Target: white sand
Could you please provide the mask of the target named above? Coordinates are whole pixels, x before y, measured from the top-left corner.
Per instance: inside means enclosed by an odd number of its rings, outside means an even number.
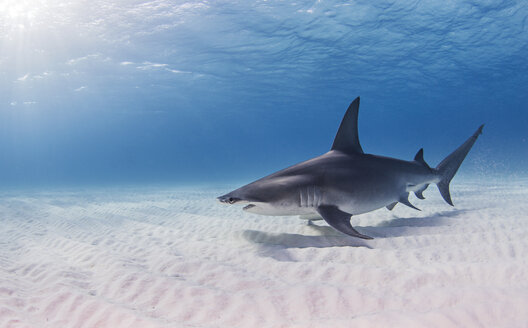
[[[434,186],[425,191],[426,201],[410,200],[424,211],[415,211],[400,204],[391,212],[384,209],[353,218],[353,223],[363,232],[375,237],[373,241],[358,240],[336,232],[321,222],[321,227],[308,226],[296,217],[265,217],[245,213],[240,208],[221,205],[213,198],[230,189],[185,191],[175,189],[147,190],[60,192],[4,192],[0,194],[0,327],[528,327],[528,180],[486,184],[457,178],[451,186],[455,209],[444,203]]]

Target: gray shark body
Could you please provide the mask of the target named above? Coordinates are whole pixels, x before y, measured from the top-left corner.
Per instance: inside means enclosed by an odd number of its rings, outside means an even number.
[[[333,228],[351,236],[367,239],[372,238],[356,231],[350,224],[351,216],[368,212],[384,207],[391,210],[398,202],[416,209],[408,200],[409,193],[414,192],[418,198],[423,199],[422,192],[432,183],[437,184],[441,194],[447,203],[452,204],[449,189],[449,183],[453,177],[482,130],[482,126],[463,144],[446,158],[435,168],[429,167],[423,158],[423,149],[419,150],[413,161],[408,161],[367,154],[363,152],[359,142],[357,124],[359,101],[359,96],[350,105],[344,117],[330,151],[322,155],[284,169],[244,186],[218,198],[221,202],[231,204],[248,204],[243,209],[249,212],[265,215],[298,215],[310,217],[321,217]]]

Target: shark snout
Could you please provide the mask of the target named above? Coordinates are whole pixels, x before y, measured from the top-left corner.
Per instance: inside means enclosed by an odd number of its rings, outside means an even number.
[[[217,197],[217,200],[222,203],[229,204],[234,204],[242,200],[242,199],[231,196],[228,194],[226,195],[225,195]]]

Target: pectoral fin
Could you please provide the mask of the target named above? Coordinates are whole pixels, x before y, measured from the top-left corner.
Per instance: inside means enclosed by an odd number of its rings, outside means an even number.
[[[372,239],[374,238],[361,234],[352,227],[350,223],[351,214],[349,214],[340,210],[335,206],[328,206],[318,206],[317,211],[330,226],[339,231],[348,235],[364,239]]]

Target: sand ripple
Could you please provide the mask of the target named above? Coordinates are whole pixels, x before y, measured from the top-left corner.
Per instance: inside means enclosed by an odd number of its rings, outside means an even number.
[[[150,190],[2,193],[0,200],[0,327],[388,327],[524,327],[528,319],[528,249],[528,182],[523,180],[512,183],[485,184],[468,181],[456,183],[453,188],[457,208],[447,207],[433,188],[426,192],[427,201],[419,201],[422,213],[398,205],[393,212],[382,210],[352,218],[359,229],[377,238],[371,241],[358,240],[338,233],[322,223],[308,225],[296,218],[255,216],[214,202],[214,196],[223,192],[214,190]]]

